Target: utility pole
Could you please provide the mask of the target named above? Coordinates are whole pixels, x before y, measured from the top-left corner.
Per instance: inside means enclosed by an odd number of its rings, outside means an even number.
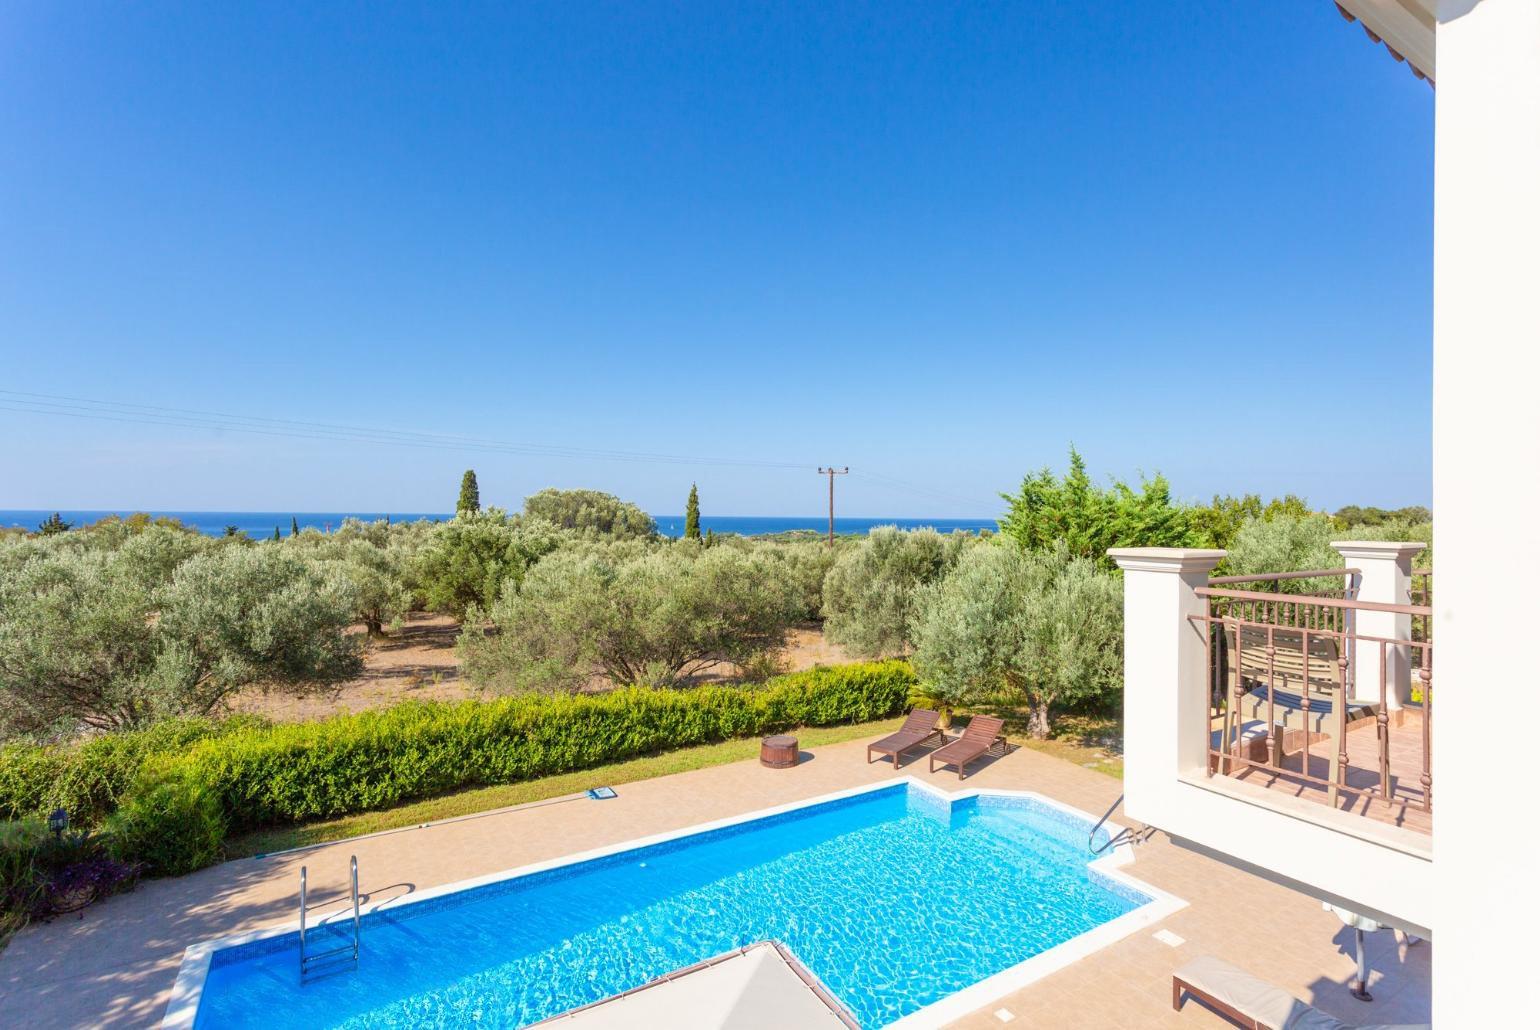
[[[829,547],[834,547],[835,526],[834,517],[834,476],[842,474],[849,474],[848,466],[837,469],[831,466],[826,468],[820,467],[817,473],[829,476]]]

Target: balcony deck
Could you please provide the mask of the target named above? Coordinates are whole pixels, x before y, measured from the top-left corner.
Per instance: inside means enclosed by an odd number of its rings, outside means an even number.
[[[1433,815],[1424,809],[1424,791],[1422,783],[1423,715],[1419,707],[1402,708],[1399,719],[1393,715],[1389,724],[1389,758],[1391,791],[1389,802],[1379,797],[1379,748],[1373,720],[1350,730],[1346,735],[1348,760],[1343,781],[1347,786],[1375,792],[1373,796],[1340,791],[1336,808],[1431,836]],[[1326,805],[1329,801],[1325,786],[1286,775],[1302,771],[1303,750],[1284,756],[1281,773],[1253,766],[1235,770],[1235,779]],[[1311,744],[1308,774],[1323,781],[1329,777],[1329,741]]]

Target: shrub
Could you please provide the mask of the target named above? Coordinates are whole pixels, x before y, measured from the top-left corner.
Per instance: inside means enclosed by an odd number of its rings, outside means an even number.
[[[53,838],[42,819],[27,819],[0,823],[0,933],[23,923],[41,904],[47,875],[44,853]]]
[[[118,860],[142,863],[150,875],[174,877],[216,863],[221,858],[226,829],[218,795],[196,779],[183,777],[143,783],[107,822],[107,832],[113,854]]]
[[[889,526],[874,528],[859,544],[842,552],[829,571],[823,587],[825,626],[827,637],[861,658],[900,655],[909,649],[915,614],[914,598],[919,587],[940,579],[954,563],[969,538],[964,534],[942,535],[932,529],[905,531]]]
[[[359,812],[465,787],[505,783],[585,768],[655,752],[792,728],[874,720],[901,712],[917,681],[907,662],[828,666],[775,678],[760,688],[710,686],[684,690],[629,688],[599,695],[532,695],[454,703],[414,703],[311,723],[268,726],[251,719],[168,723],[146,731],[112,734],[75,746],[11,746],[0,763],[0,801],[10,813],[31,815],[14,834],[30,834],[43,823],[32,814],[63,805],[80,825],[111,811],[104,824],[113,857],[124,863],[143,863],[152,875],[177,875],[218,860],[227,831]],[[112,869],[78,869],[72,890],[110,880]]]
[[[19,818],[30,815],[45,815],[57,808],[66,809],[72,826],[93,826],[106,817],[128,793],[146,761],[157,756],[175,753],[211,736],[259,727],[262,721],[250,716],[239,716],[219,722],[203,719],[170,720],[143,730],[105,734],[78,744],[64,745],[11,744],[0,749],[0,818]]]
[[[504,783],[590,767],[664,750],[777,731],[800,725],[828,725],[884,718],[902,711],[916,679],[906,662],[889,662],[819,668],[778,678],[759,688],[712,686],[683,690],[629,688],[599,695],[533,695],[454,703],[414,703],[311,723],[263,727],[212,738],[160,763],[149,780],[159,792],[167,781],[184,781],[201,805],[206,790],[233,830],[361,812],[459,788]],[[163,874],[168,853],[148,835],[158,825],[175,834],[172,800],[157,792],[153,800],[136,797],[125,806],[128,833],[122,854],[141,858]],[[209,815],[198,809],[200,854],[208,855]]]
[[[119,862],[103,854],[102,838],[78,832],[55,836],[41,819],[32,818],[0,824],[0,931],[15,928],[32,919],[45,918],[79,909],[98,899],[131,887],[138,877],[138,864]]]

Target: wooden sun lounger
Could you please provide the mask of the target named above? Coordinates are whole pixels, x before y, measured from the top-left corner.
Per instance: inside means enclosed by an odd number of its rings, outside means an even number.
[[[898,731],[868,746],[868,764],[873,761],[872,753],[891,756],[895,769],[899,766],[900,758],[904,752],[923,745],[933,738],[944,742],[945,736],[939,728],[939,712],[923,709],[916,709],[910,712],[903,725]]]
[[[1391,1026],[1383,1024],[1365,1025],[1345,1023],[1307,1004],[1281,989],[1212,956],[1200,956],[1176,971],[1172,983],[1173,1010],[1181,1011],[1184,994],[1197,998],[1237,1025],[1252,1030],[1428,1030],[1427,1024]]]
[[[952,765],[957,768],[959,780],[965,777],[965,765],[981,756],[993,747],[996,742],[1005,743],[1005,738],[1001,732],[1004,724],[1001,718],[982,716],[975,716],[968,724],[960,737],[930,755],[930,771],[935,773],[937,764]]]

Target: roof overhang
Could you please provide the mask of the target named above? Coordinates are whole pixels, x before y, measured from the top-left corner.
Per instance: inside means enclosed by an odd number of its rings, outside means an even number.
[[[1384,46],[1395,60],[1406,62],[1414,74],[1432,83],[1435,79],[1435,54],[1436,0],[1336,0],[1336,7],[1347,20],[1360,22],[1371,40]]]

